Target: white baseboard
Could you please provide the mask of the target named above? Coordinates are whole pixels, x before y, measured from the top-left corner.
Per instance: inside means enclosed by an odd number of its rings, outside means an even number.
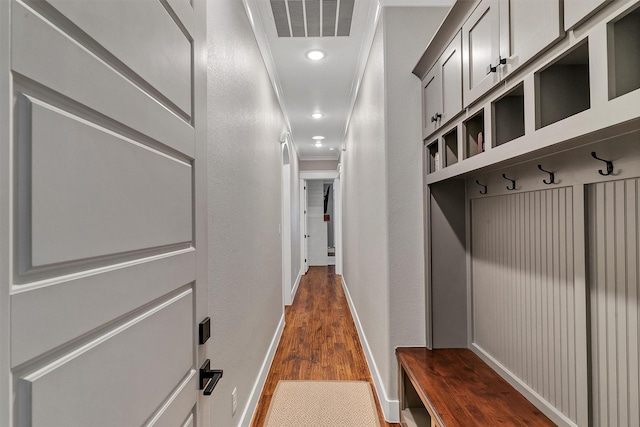
[[[345,281],[344,276],[342,276],[342,284],[349,306],[365,355],[374,384],[384,417],[387,422],[394,423],[399,423],[399,401],[389,399],[370,347],[365,335],[359,318]]]
[[[478,345],[472,342],[471,350],[475,353],[503,378],[558,426],[573,427],[577,427],[576,424],[560,412],[534,390],[514,375],[504,366]]]
[[[293,302],[298,289],[299,285],[301,281],[302,275],[303,275],[302,270],[300,270],[297,276],[296,282],[295,283],[292,289],[291,296],[291,302]]]
[[[239,427],[249,427],[263,389],[265,383],[283,331],[285,322],[285,318],[283,313],[270,345],[269,349],[263,362],[257,379],[252,390],[247,404],[237,425]]]

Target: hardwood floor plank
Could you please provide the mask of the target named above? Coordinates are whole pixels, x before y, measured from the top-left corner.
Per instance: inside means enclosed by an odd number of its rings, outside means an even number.
[[[275,388],[279,380],[353,380],[368,381],[371,385],[376,402],[379,418],[382,426],[400,426],[400,424],[388,424],[384,419],[360,341],[342,288],[340,276],[336,275],[333,265],[326,267],[311,267],[301,281],[293,304],[285,310],[285,327],[269,373],[252,421],[252,426],[261,427],[264,423]]]

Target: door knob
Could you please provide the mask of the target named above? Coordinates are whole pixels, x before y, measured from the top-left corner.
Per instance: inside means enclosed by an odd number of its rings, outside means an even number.
[[[223,375],[223,370],[210,370],[210,359],[206,359],[199,369],[199,389],[204,390],[203,395],[211,395],[213,390]]]

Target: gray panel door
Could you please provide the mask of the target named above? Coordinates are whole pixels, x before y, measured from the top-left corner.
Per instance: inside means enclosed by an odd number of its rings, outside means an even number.
[[[197,342],[197,322],[206,316],[206,133],[205,64],[201,63],[205,40],[204,1],[111,1],[89,2],[52,0],[35,2],[1,2],[0,89],[2,96],[0,111],[0,235],[0,322],[3,326],[1,356],[0,425],[63,427],[73,426],[198,425],[207,422],[198,383],[198,368],[206,355]]]

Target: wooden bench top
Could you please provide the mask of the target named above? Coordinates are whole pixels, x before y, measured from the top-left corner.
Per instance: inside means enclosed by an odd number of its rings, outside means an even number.
[[[447,349],[429,350],[425,348],[397,348],[396,353],[399,361],[425,406],[438,418],[443,427],[498,426],[554,426],[555,424],[550,420],[531,403],[469,349]]]

